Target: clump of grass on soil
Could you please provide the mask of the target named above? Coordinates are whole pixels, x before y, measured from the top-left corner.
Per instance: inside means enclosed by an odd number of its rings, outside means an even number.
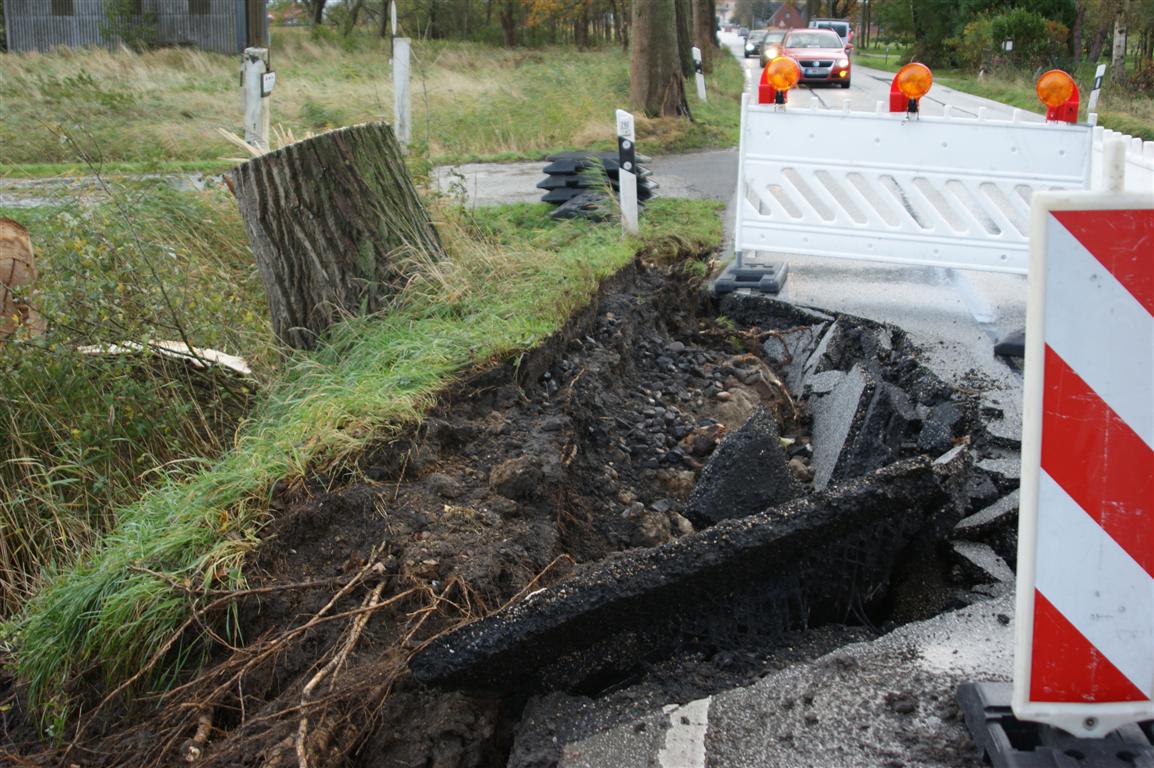
[[[224,450],[252,395],[251,383],[205,373],[194,375],[182,365],[150,354],[101,354],[98,350],[127,343],[172,340],[247,356],[258,366],[270,337],[261,287],[233,201],[224,192],[178,193],[164,185],[146,184],[113,190],[114,200],[101,192],[91,206],[66,201],[33,208],[0,210],[0,215],[17,219],[31,230],[41,278],[26,300],[47,320],[46,336],[0,343],[0,617],[24,604],[48,567],[63,567],[117,521],[113,510],[140,497],[141,489],[166,474],[181,475]]]
[[[243,135],[237,57],[181,48],[137,52],[96,49],[0,55],[0,97],[5,115],[0,127],[0,171],[17,175],[44,174],[81,161],[82,152],[110,170],[143,170],[151,167],[222,168],[238,151],[217,132],[220,127]],[[539,158],[553,150],[614,147],[614,108],[628,106],[629,54],[616,47],[581,52],[572,48],[508,49],[463,42],[418,41],[414,46],[413,117],[415,147],[436,162]],[[275,29],[270,51],[279,78],[270,102],[273,124],[296,136],[349,124],[392,118],[392,88],[387,41],[363,33],[341,42],[311,37],[306,29]],[[709,78],[711,103],[693,107],[696,120],[644,120],[639,128],[646,153],[661,153],[703,146],[731,146],[737,144],[737,105],[743,82],[739,65],[729,56],[719,56],[717,74]]]
[[[672,238],[705,251],[720,240],[719,206],[711,202],[656,200],[647,208],[641,240],[622,240],[618,226],[550,222],[545,205],[521,205],[479,210],[473,216],[442,210],[438,223],[452,258],[447,263],[409,263],[410,284],[394,307],[377,317],[353,319],[339,325],[319,351],[294,358],[239,434],[231,451],[202,471],[184,479],[171,479],[118,512],[116,525],[88,558],[56,575],[7,629],[17,675],[25,683],[45,725],[58,724],[75,709],[79,680],[112,688],[147,668],[150,672],[140,685],[164,685],[204,649],[203,636],[190,629],[167,651],[169,641],[188,616],[190,591],[243,585],[245,556],[258,542],[274,483],[298,481],[311,473],[349,469],[363,451],[419,419],[443,389],[465,369],[530,348],[561,327],[572,312],[587,302],[601,280],[628,263],[639,249],[659,249]],[[164,661],[151,668],[160,650]]]

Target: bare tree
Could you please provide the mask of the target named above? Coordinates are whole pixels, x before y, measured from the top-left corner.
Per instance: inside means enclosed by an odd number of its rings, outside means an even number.
[[[631,100],[649,117],[688,115],[688,108],[685,97],[684,82],[678,48],[677,13],[676,0],[634,0],[632,17]]]

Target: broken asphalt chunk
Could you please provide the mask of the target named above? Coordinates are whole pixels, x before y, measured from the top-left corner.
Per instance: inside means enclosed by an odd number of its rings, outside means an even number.
[[[962,453],[953,462],[936,466],[925,457],[898,462],[875,473],[750,516],[727,520],[654,549],[634,550],[590,567],[579,575],[441,637],[411,659],[411,670],[419,681],[444,687],[495,690],[592,689],[629,674],[640,662],[665,657],[692,647],[723,647],[737,637],[772,641],[791,628],[843,621],[885,595],[898,555],[924,530],[938,525],[937,516],[957,505],[950,496],[969,463]]]
[[[765,407],[759,407],[741,428],[728,434],[715,451],[703,470],[689,498],[685,514],[698,527],[712,525],[722,520],[749,515],[783,503],[802,495],[804,488],[795,478],[789,466],[787,457],[781,446],[779,431],[773,415]]]

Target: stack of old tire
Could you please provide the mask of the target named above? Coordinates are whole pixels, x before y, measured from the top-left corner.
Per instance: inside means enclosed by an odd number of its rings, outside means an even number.
[[[619,192],[619,165],[617,152],[590,152],[579,151],[559,153],[548,157],[549,163],[544,170],[546,177],[536,186],[546,191],[541,200],[558,206],[550,215],[557,219],[584,218],[601,221],[611,218],[616,207],[615,199]],[[651,161],[649,157],[637,155],[637,192],[639,204],[643,204],[653,196],[658,185],[650,179],[651,173],[640,164]]]

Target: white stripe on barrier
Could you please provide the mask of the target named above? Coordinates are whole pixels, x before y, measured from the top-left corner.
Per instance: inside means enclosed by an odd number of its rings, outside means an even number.
[[[1036,587],[1078,631],[1146,696],[1154,695],[1154,614],[1154,579],[1085,512],[1046,472],[1041,471],[1038,496]]]
[[[1148,445],[1154,448],[1154,393],[1134,386],[1132,377],[1123,374],[1122,369],[1148,373],[1154,370],[1154,318],[1067,229],[1051,216],[1047,234],[1053,252],[1062,256],[1061,269],[1051,269],[1047,285],[1046,312],[1047,343]],[[1071,314],[1076,314],[1077,322],[1068,321]],[[1126,334],[1116,333],[1117,328],[1126,328]]]

